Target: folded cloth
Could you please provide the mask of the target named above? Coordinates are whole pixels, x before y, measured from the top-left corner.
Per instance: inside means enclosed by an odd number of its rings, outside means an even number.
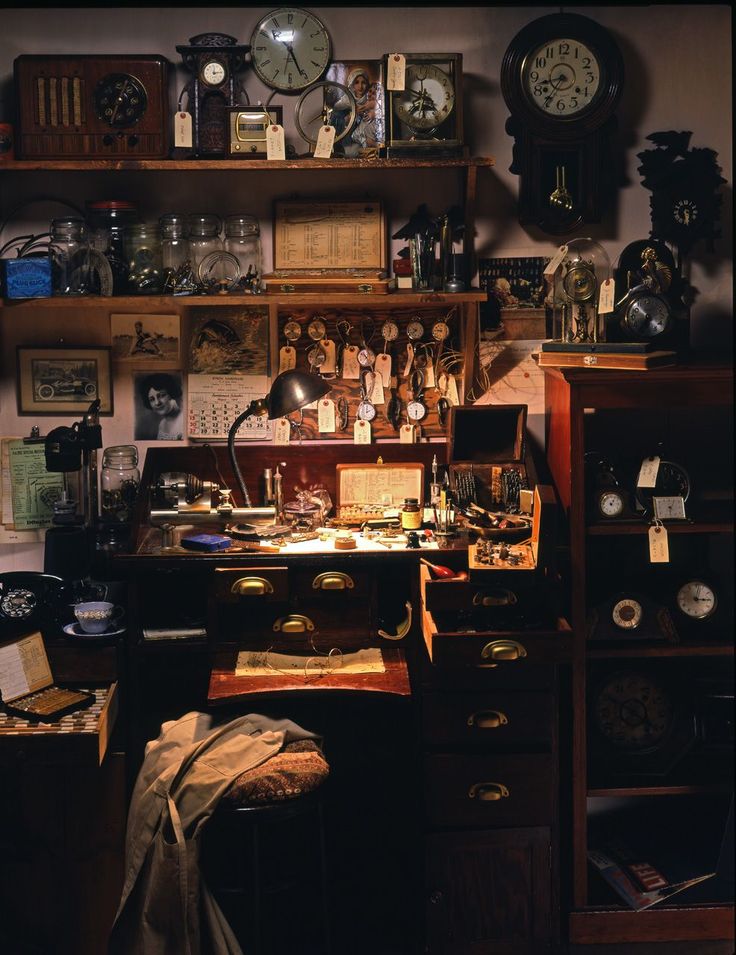
[[[232,786],[223,796],[221,802],[227,808],[289,800],[314,791],[325,781],[329,774],[329,766],[316,742],[309,739],[286,744],[282,751],[273,756],[266,762],[245,771],[238,776]]]

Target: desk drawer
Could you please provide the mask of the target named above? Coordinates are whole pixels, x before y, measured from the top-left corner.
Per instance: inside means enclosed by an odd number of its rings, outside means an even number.
[[[422,700],[423,738],[428,745],[475,745],[492,746],[500,744],[551,746],[554,736],[554,699],[552,693],[530,692],[509,693],[498,691],[482,693],[426,693]]]
[[[212,585],[214,598],[219,602],[240,604],[246,607],[250,607],[287,600],[289,593],[289,573],[287,567],[244,566],[240,567],[215,568]]]
[[[556,783],[553,756],[545,754],[523,755],[451,755],[438,754],[425,757],[425,791],[427,818],[430,825],[438,826],[480,827],[533,826],[550,824],[554,817]]]

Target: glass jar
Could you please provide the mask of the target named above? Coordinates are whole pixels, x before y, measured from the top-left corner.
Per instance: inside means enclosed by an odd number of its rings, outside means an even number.
[[[168,294],[186,294],[194,291],[190,251],[188,237],[188,222],[185,216],[173,213],[162,216],[159,220],[159,224],[161,235],[164,291]]]
[[[138,451],[136,445],[125,445],[106,448],[103,453],[101,476],[101,515],[109,521],[126,522],[132,519],[134,507],[140,487],[140,472],[138,468]]]
[[[158,226],[147,223],[140,223],[126,227],[124,234],[124,247],[129,272],[128,287],[129,293],[146,295],[159,294],[163,291],[162,249],[160,232]]]
[[[86,203],[87,220],[90,231],[90,244],[92,248],[104,254],[110,264],[113,280],[113,295],[123,295],[127,293],[129,272],[127,259],[125,254],[123,238],[125,228],[139,222],[139,216],[137,208],[133,203],[121,200],[103,200]]]
[[[50,232],[49,255],[51,264],[52,284],[52,295],[82,295],[90,293],[90,260],[87,228],[82,217],[70,217],[51,220]]]
[[[219,217],[213,214],[203,214],[189,216],[189,242],[194,278],[200,284],[199,267],[203,259],[207,256],[222,250],[222,243],[220,238],[221,222]]]
[[[224,228],[225,232],[224,249],[236,257],[240,265],[241,275],[239,282],[242,292],[259,292],[261,287],[262,255],[259,222],[254,216],[246,215],[233,215],[226,218]]]
[[[400,512],[401,526],[403,530],[420,530],[422,522],[422,513],[417,498],[406,498]]]

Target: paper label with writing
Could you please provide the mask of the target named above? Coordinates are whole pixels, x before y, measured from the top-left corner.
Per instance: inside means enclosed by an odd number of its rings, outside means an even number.
[[[319,399],[318,408],[318,429],[320,433],[334,433],[336,429],[335,410],[335,404],[331,399],[327,398]]]
[[[382,353],[376,356],[374,367],[375,371],[380,377],[384,388],[391,388],[391,364],[392,366],[391,356],[387,353]]]
[[[354,425],[354,444],[371,444],[371,428],[369,422],[361,419],[356,421]]]
[[[193,144],[192,129],[192,118],[190,113],[183,111],[177,111],[174,118],[174,147],[191,148]]]
[[[605,314],[613,312],[614,307],[615,284],[613,279],[609,278],[601,283],[600,289],[598,310],[599,314]]]
[[[283,160],[286,158],[285,151],[285,143],[284,130],[282,126],[277,124],[271,124],[266,131],[266,142],[267,160]]]
[[[278,418],[273,424],[273,445],[288,445],[290,440],[290,433],[291,427],[287,418]]]
[[[282,346],[279,351],[279,374],[285,371],[295,369],[296,365],[296,349],[292,346]]]
[[[428,389],[436,387],[434,368],[431,362],[427,364],[427,365],[424,371],[425,376],[424,387]]]
[[[659,523],[650,527],[648,533],[650,563],[669,563],[668,537],[666,529]]]
[[[412,444],[416,442],[416,438],[417,426],[409,424],[405,424],[401,426],[399,433],[400,443],[407,443]]]
[[[320,346],[325,355],[324,361],[319,370],[322,375],[336,373],[336,346],[335,342],[329,339],[321,339]]]
[[[385,403],[384,388],[382,379],[379,373],[374,373],[371,386],[370,393],[368,397],[371,403],[375,405],[382,405]]]
[[[342,378],[348,380],[359,380],[361,370],[357,358],[358,350],[357,346],[349,345],[344,348],[342,358]]]
[[[458,392],[457,383],[454,375],[448,375],[446,397],[450,404],[454,406],[460,405],[460,401]]]
[[[332,155],[336,132],[335,127],[328,125],[324,125],[320,129],[314,151],[314,158],[330,158]]]
[[[543,274],[544,277],[553,277],[562,262],[562,261],[567,253],[567,245],[562,245],[551,259],[545,268]]]
[[[387,59],[387,68],[386,89],[396,91],[403,91],[405,88],[405,75],[406,59],[404,55],[399,53],[390,53]]]
[[[402,374],[402,376],[406,378],[410,375],[414,359],[414,347],[411,343],[407,343],[407,357],[405,365]]]
[[[659,455],[643,459],[637,480],[637,487],[642,488],[652,488],[656,486],[656,482],[660,461]]]

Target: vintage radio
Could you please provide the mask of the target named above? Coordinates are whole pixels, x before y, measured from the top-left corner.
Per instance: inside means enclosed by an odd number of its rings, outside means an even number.
[[[277,106],[271,107],[247,107],[239,106],[228,108],[229,122],[228,156],[235,158],[265,158],[267,154],[266,143],[266,132],[269,125],[274,124],[282,125],[282,108]]]
[[[16,58],[14,68],[18,126],[16,140],[16,156],[21,159],[127,158],[167,158],[169,150],[168,60],[158,55],[23,55]]]

